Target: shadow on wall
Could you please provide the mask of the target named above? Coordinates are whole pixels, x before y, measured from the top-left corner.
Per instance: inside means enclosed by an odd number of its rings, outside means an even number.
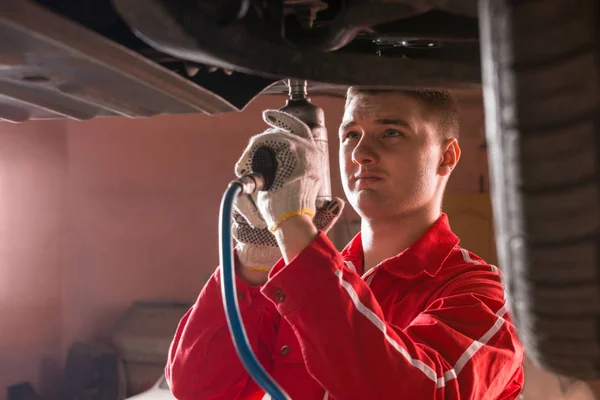
[[[560,379],[556,376],[537,367],[527,359],[525,365],[525,389],[521,399],[524,400],[595,400],[596,398],[588,386],[582,382],[577,382],[566,385],[566,381]]]

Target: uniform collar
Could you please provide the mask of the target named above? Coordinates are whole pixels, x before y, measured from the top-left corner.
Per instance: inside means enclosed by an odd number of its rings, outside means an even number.
[[[443,212],[440,217],[420,238],[405,250],[396,256],[384,260],[379,266],[392,274],[401,278],[411,278],[417,276],[423,272],[432,277],[436,275],[453,248],[459,243],[458,237],[451,231],[448,220],[447,215]],[[363,271],[363,252],[361,235],[359,232],[341,253],[345,261],[350,261],[357,267],[359,271]]]

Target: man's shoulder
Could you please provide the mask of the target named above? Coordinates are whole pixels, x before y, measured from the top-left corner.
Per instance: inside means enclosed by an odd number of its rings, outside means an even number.
[[[480,271],[488,271],[497,275],[501,275],[500,269],[496,266],[489,263],[481,257],[470,251],[457,245],[450,251],[442,266],[442,271],[445,270],[449,272],[453,270]]]
[[[474,293],[489,293],[493,292],[503,297],[504,288],[502,282],[502,273],[498,267],[487,262],[482,258],[471,252],[457,245],[449,254],[440,270],[438,277],[444,292],[461,292],[466,291]]]

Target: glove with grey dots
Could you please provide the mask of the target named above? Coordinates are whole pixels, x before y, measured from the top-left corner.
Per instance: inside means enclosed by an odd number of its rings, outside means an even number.
[[[324,153],[316,144],[309,127],[296,117],[281,111],[273,110],[265,110],[263,114],[263,119],[271,128],[262,133],[251,138],[250,142],[242,156],[236,164],[235,171],[238,177],[252,172],[252,162],[255,151],[260,148],[266,146],[274,152],[277,164],[277,169],[272,187],[267,191],[260,191],[252,195],[242,195],[238,200],[238,209],[253,228],[268,228],[274,232],[279,224],[291,216],[303,214],[315,217],[317,195],[321,184],[320,176],[327,161]]]
[[[236,241],[236,248],[237,254],[242,266],[249,268],[258,268],[262,270],[270,269],[282,256],[274,236],[267,228],[254,228],[248,222],[239,212],[236,205],[233,215],[233,221],[232,232],[233,236]],[[340,217],[344,207],[344,201],[338,198],[334,198],[317,209],[315,216],[313,221],[317,229],[326,233],[330,230]]]

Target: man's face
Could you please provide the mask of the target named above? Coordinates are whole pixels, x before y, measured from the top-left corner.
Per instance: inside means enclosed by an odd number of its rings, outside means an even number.
[[[443,142],[435,124],[426,119],[422,107],[417,100],[399,93],[378,93],[354,97],[346,107],[339,133],[340,141],[340,169],[345,193],[349,201],[356,211],[364,218],[372,220],[391,217],[413,212],[423,208],[435,206],[442,184],[439,167],[443,160]]]

